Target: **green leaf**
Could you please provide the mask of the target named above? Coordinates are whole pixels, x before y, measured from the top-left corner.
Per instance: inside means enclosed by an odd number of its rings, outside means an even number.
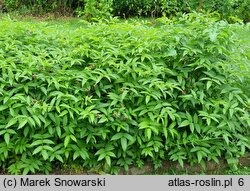
[[[224,134],[222,135],[227,145],[229,145],[229,141],[230,143],[228,136],[229,135]]]
[[[9,133],[5,133],[4,135],[4,139],[7,145],[9,144],[10,138],[10,134]]]
[[[191,123],[187,120],[184,120],[180,125],[179,127],[182,127],[187,126]]]
[[[116,157],[116,156],[113,152],[109,151],[108,153],[107,151],[107,155],[111,157]]]
[[[191,152],[195,152],[200,150],[202,149],[198,146],[193,148],[189,151]]]
[[[115,140],[121,139],[123,137],[123,133],[118,133],[114,135],[111,139],[112,141]]]
[[[184,168],[184,164],[183,159],[179,158],[178,157],[178,161],[181,167]]]
[[[128,92],[126,89],[125,91],[123,91],[121,98],[121,100],[124,100]]]
[[[206,118],[207,125],[209,126],[211,123],[211,118]]]
[[[64,140],[64,147],[67,147],[70,141],[71,137],[70,136],[66,136]]]
[[[61,127],[60,126],[56,126],[56,131],[59,138],[61,137]]]
[[[106,163],[110,166],[111,166],[111,160],[109,156],[105,156]]]
[[[103,153],[99,155],[98,160],[99,161],[105,158],[106,157],[106,153]]]
[[[27,137],[29,132],[30,132],[30,127],[29,126],[25,126],[24,130],[23,131],[25,137]]]
[[[47,96],[47,89],[44,87],[40,87],[41,91]]]
[[[166,140],[168,139],[168,133],[167,128],[164,128],[163,126],[163,133]]]
[[[80,151],[75,151],[77,152],[74,152],[73,156],[73,160],[77,159],[80,155],[79,152]]]
[[[6,105],[0,105],[0,111],[2,111],[8,108],[8,106]]]
[[[27,175],[29,172],[30,171],[28,167],[26,167],[25,169],[24,167],[23,174],[23,175]]]
[[[203,155],[202,151],[198,151],[197,154],[198,159],[198,163],[200,163],[202,159]]]
[[[212,84],[212,81],[208,81],[206,87],[207,91],[211,86]]]
[[[147,128],[146,130],[145,128],[145,134],[148,139],[149,140],[150,140],[152,132],[151,129]]]
[[[148,102],[149,102],[151,97],[148,95],[146,97],[146,104],[148,104]]]
[[[124,133],[123,136],[130,141],[134,141],[134,137],[127,133]]]
[[[58,113],[61,113],[61,109],[59,105],[56,105],[55,107]]]
[[[31,147],[38,145],[39,145],[43,144],[43,140],[37,140],[33,142],[32,143],[30,146]]]
[[[62,157],[60,155],[56,155],[55,158],[61,162],[63,163],[64,162]]]
[[[190,129],[193,134],[195,128],[194,126],[194,123],[190,123]]]
[[[45,140],[42,140],[43,144],[56,144],[51,140],[47,139],[43,139]]]
[[[103,115],[99,121],[97,122],[99,123],[103,123],[107,121],[108,121],[107,117]]]
[[[121,139],[121,143],[123,151],[126,151],[127,147],[127,139],[123,137]]]
[[[32,119],[34,118],[28,117],[27,118],[27,119],[31,126],[35,127],[36,125],[34,120]]]
[[[5,128],[7,128],[17,123],[17,118],[12,118],[8,123]]]
[[[0,133],[0,135],[5,134],[7,130],[1,130]]]
[[[95,115],[92,113],[89,114],[89,118],[88,118],[90,123],[94,123],[95,119]]]
[[[218,164],[219,164],[219,161],[217,157],[213,156],[211,157],[213,160],[214,161]]]
[[[89,156],[86,150],[83,151],[82,149],[80,152],[80,157],[81,155],[82,159],[87,160],[85,159],[89,158]]]
[[[43,147],[44,149],[49,151],[54,152],[54,149],[51,147],[47,145],[44,145]]]
[[[192,116],[188,113],[190,112],[186,112],[186,115],[189,122],[192,123],[193,121]]]
[[[77,142],[77,140],[75,136],[74,135],[70,135],[70,138],[75,142]]]
[[[234,109],[229,109],[229,113],[231,118],[232,118],[234,113]]]
[[[206,164],[204,160],[202,159],[200,162],[200,164],[204,171],[206,168]]]
[[[15,133],[17,132],[12,129],[7,129],[6,132],[10,134],[17,134]]]
[[[19,125],[17,129],[20,129],[26,125],[28,121],[26,118],[19,118]]]
[[[68,118],[66,114],[63,118],[63,126],[67,126],[68,122]]]
[[[49,107],[48,106],[48,111],[51,111],[55,103],[56,99],[56,97],[54,97],[51,101]]]
[[[46,150],[42,150],[41,153],[44,160],[47,160],[49,157],[48,152]]]
[[[174,121],[170,124],[169,129],[170,129],[174,128],[176,124],[176,122]]]
[[[41,127],[41,122],[39,118],[35,115],[32,116],[35,122],[37,123],[38,127]]]
[[[68,113],[68,110],[64,110],[64,112],[63,110],[59,116],[62,117]]]
[[[32,155],[34,155],[40,152],[43,148],[43,146],[41,146],[37,147],[33,152]]]

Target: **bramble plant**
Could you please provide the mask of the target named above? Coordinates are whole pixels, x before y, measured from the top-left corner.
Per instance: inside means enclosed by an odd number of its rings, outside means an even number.
[[[237,168],[239,157],[244,155],[249,148],[250,104],[248,96],[232,82],[234,73],[227,69],[232,59],[230,55],[234,49],[234,42],[231,37],[232,31],[226,22],[218,21],[194,14],[188,14],[175,21],[162,19],[158,25],[152,26],[147,24],[123,22],[101,23],[86,23],[76,29],[71,29],[64,26],[53,26],[45,22],[33,23],[4,19],[0,21],[0,159],[0,168],[7,168],[10,174],[24,174],[40,172],[49,173],[54,166],[52,164],[64,163],[80,165],[88,169],[102,164],[105,172],[116,172],[116,168],[120,166],[127,170],[130,165],[143,166],[144,161],[154,161],[155,167],[159,167],[164,160],[178,161],[182,167],[186,161],[194,165],[198,163],[204,167],[207,160],[212,160],[218,163],[221,157],[225,157],[232,168]]]

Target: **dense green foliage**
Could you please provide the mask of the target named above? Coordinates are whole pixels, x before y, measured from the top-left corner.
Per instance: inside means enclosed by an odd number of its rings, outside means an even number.
[[[11,10],[16,10],[30,12],[36,14],[43,14],[49,11],[52,12],[58,12],[62,14],[70,13],[75,12],[77,15],[82,16],[84,15],[87,19],[92,18],[102,18],[109,17],[112,13],[114,17],[115,16],[120,16],[126,18],[133,16],[137,16],[158,17],[164,15],[170,17],[178,15],[184,13],[189,13],[193,11],[199,11],[212,12],[216,11],[220,14],[221,18],[226,19],[232,22],[235,22],[237,17],[245,21],[250,21],[250,5],[249,0],[211,0],[207,1],[203,0],[134,0],[32,0],[34,1],[26,0],[4,0],[6,6]]]
[[[48,23],[30,23],[5,19],[0,21],[0,164],[0,168],[7,168],[10,173],[48,172],[58,163],[73,163],[81,165],[85,168],[92,168],[102,164],[104,169],[116,174],[118,165],[128,170],[129,165],[143,166],[144,161],[153,161],[156,168],[165,160],[178,161],[182,166],[185,160],[192,164],[200,164],[204,167],[207,160],[219,161],[219,157],[224,157],[232,167],[237,167],[238,159],[249,149],[250,103],[249,98],[232,80],[235,74],[227,67],[234,62],[230,56],[235,49],[232,38],[232,31],[226,22],[218,22],[191,14],[184,17],[177,21],[171,21],[165,18],[158,19],[155,27],[151,23],[125,22],[97,23],[93,24],[85,23],[80,27],[73,30],[63,25],[53,26]]]
[[[234,30],[236,34],[236,39],[238,35],[242,38],[238,39],[237,40],[236,47],[235,51],[232,52],[232,61],[229,66],[228,70],[231,70],[231,73],[235,74],[230,78],[236,87],[237,86],[240,87],[249,98],[250,96],[250,90],[249,92],[250,86],[250,43],[249,39],[250,29],[250,24],[244,25],[239,24],[241,25],[236,24],[238,25],[233,25],[231,26],[233,30]]]
[[[79,7],[83,7],[83,4],[84,0],[31,0],[2,0],[8,9],[8,10],[12,11],[13,10],[17,10],[21,12],[28,12],[36,14],[43,14],[49,11],[51,12],[56,11],[62,14],[66,14],[66,13],[71,11],[74,10]]]
[[[97,19],[108,18],[111,16],[112,8],[112,6],[113,0],[101,0],[97,1],[89,0],[85,0],[85,5],[83,11],[81,11],[81,8],[78,12],[78,16],[81,16],[81,12],[83,15],[88,20],[89,20],[93,18]]]

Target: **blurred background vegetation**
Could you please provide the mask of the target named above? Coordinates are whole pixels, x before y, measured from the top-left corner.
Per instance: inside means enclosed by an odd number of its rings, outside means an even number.
[[[172,17],[180,15],[184,13],[189,13],[194,11],[203,12],[216,12],[221,19],[225,19],[231,22],[237,22],[239,21],[250,22],[250,4],[249,0],[184,0],[0,0],[0,7],[4,7],[4,11],[8,10],[10,12],[16,11],[22,14],[42,15],[48,13],[53,13],[59,16],[75,16],[84,17],[89,20],[93,18],[97,19],[110,17],[111,16],[120,16],[121,18],[138,17],[159,17],[163,16]]]

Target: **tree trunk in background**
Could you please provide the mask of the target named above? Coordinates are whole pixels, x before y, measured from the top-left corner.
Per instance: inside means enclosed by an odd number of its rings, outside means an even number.
[[[203,0],[199,0],[198,11],[199,12],[200,12],[203,6]]]

